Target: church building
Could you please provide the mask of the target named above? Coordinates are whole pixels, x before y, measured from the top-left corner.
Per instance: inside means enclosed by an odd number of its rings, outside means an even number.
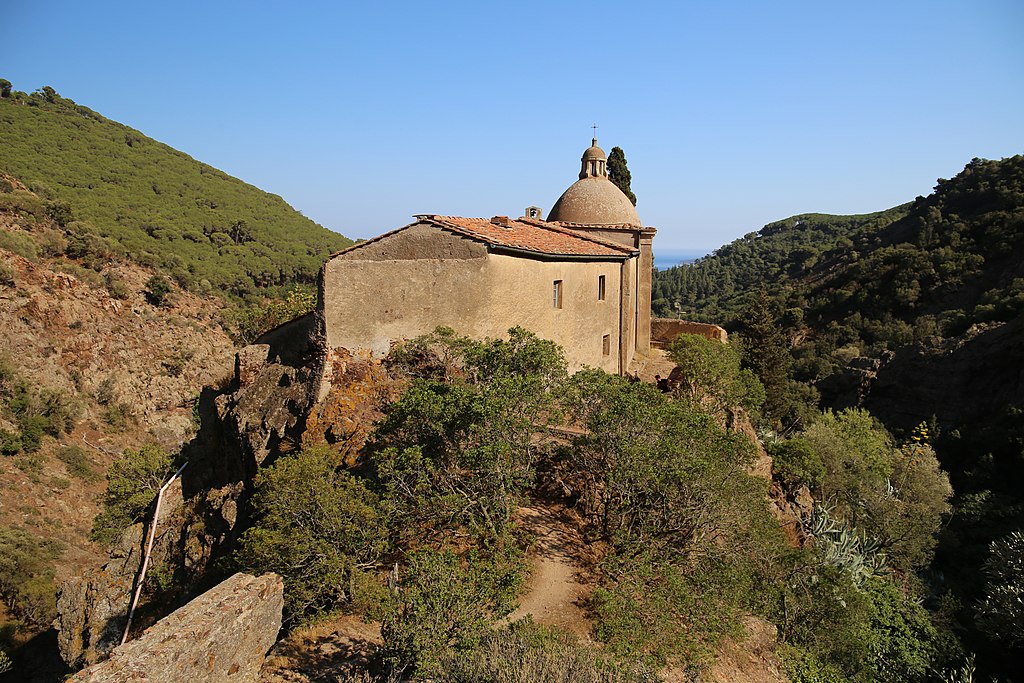
[[[318,312],[328,352],[336,349],[385,355],[394,342],[430,332],[441,324],[472,338],[505,337],[509,328],[518,325],[563,347],[571,371],[589,366],[620,374],[627,372],[634,357],[650,350],[652,245],[655,229],[643,226],[632,203],[608,178],[605,153],[594,142],[583,154],[579,179],[562,194],[545,220],[539,207],[528,207],[523,217],[468,218],[428,214],[417,215],[414,222],[331,255],[320,273]]]

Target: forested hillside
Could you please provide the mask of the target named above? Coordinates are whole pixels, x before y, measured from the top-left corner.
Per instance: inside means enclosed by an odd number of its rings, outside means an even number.
[[[312,283],[326,255],[350,244],[351,240],[325,229],[298,213],[279,196],[269,194],[57,94],[52,88],[46,87],[31,94],[5,89],[0,101],[0,170],[18,179],[47,201],[52,217],[78,237],[84,248],[108,248],[143,265],[162,268],[182,286],[200,293],[224,293],[238,297],[282,293],[296,283]],[[1,195],[5,208],[21,208],[18,202],[31,201],[15,191]]]
[[[933,600],[978,658],[979,671],[1011,678],[1024,641],[1019,604],[1024,588],[1024,546],[1020,533],[1024,525],[1024,287],[1024,156],[996,161],[974,159],[953,179],[939,181],[932,194],[886,212],[855,217],[799,216],[766,226],[701,260],[656,274],[655,289],[666,301],[680,301],[685,316],[722,323],[734,333],[744,349],[744,364],[757,373],[767,388],[766,418],[791,438],[775,446],[776,467],[798,471],[794,479],[811,485],[818,467],[803,446],[815,403],[835,409],[865,407],[900,435],[923,423],[954,488],[953,509],[941,533],[935,561],[920,571]]]
[[[906,204],[882,212],[850,216],[838,216],[823,214],[802,214],[766,225],[758,232],[749,234],[692,263],[672,267],[657,273],[652,286],[652,307],[656,315],[670,317],[676,314],[676,303],[685,317],[698,321],[717,323],[734,319],[749,301],[752,292],[763,283],[770,283],[773,289],[784,285],[816,265],[824,254],[838,247],[852,245],[851,237],[861,231],[871,231],[903,217],[910,207]]]

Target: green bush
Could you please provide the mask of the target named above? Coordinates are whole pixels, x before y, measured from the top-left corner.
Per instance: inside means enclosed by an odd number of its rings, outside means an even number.
[[[581,643],[572,635],[553,628],[536,625],[529,618],[489,634],[478,647],[468,652],[462,652],[441,664],[440,670],[434,680],[440,683],[476,683],[480,681],[499,681],[505,683],[654,683],[661,680],[654,670],[638,662],[625,662],[613,659]]]
[[[14,253],[32,261],[38,260],[38,251],[35,242],[29,234],[4,230],[0,230],[0,249]]]
[[[522,564],[519,555],[485,557],[472,550],[463,558],[450,550],[425,549],[412,553],[382,622],[385,660],[393,671],[428,679],[443,675],[447,664],[479,648],[492,631],[496,622],[509,614],[515,606],[515,598],[522,585]]]
[[[1018,646],[1024,643],[1024,532],[1014,532],[991,543],[988,557],[983,566],[985,581],[985,598],[977,608],[977,621],[980,628],[995,640]]]
[[[149,444],[135,451],[126,449],[120,458],[111,465],[107,473],[107,488],[102,498],[103,508],[94,520],[90,536],[92,540],[108,546],[116,542],[127,527],[141,520],[167,476],[173,472],[174,458],[157,445]]]
[[[16,283],[16,271],[12,265],[5,261],[0,261],[0,286],[13,287]]]
[[[452,336],[441,330],[412,342],[414,348],[429,347],[460,370],[448,381],[435,378],[416,378],[403,396],[389,407],[387,417],[379,423],[369,453],[389,508],[397,518],[395,527],[400,535],[434,534],[455,537],[465,534],[496,540],[509,533],[513,514],[533,481],[535,463],[547,447],[535,438],[537,432],[557,417],[553,389],[565,374],[565,362],[559,347],[520,328],[512,328],[509,339],[480,342]]]
[[[98,481],[100,477],[94,468],[85,450],[80,447],[74,445],[62,447],[57,453],[57,458],[64,463],[68,473],[73,476],[88,482]]]
[[[54,540],[37,538],[20,527],[0,526],[0,594],[13,614],[34,626],[44,628],[49,626],[55,616],[56,607],[55,588],[53,583],[54,567],[63,552],[63,545]]]
[[[124,432],[131,423],[133,418],[131,407],[123,403],[117,402],[106,405],[102,412],[101,417],[106,424],[116,433]]]
[[[764,388],[752,371],[741,368],[740,354],[729,345],[692,334],[681,334],[669,346],[668,355],[679,367],[681,378],[678,393],[716,417],[723,418],[733,409],[741,407],[756,415],[765,399]]]
[[[125,300],[130,297],[131,292],[123,278],[115,270],[109,270],[104,273],[104,284],[111,297],[121,300]]]
[[[172,292],[173,288],[167,278],[159,275],[154,275],[147,280],[143,293],[149,303],[155,306],[163,306],[169,304],[168,296]]]
[[[12,456],[17,454],[22,451],[23,447],[22,439],[20,434],[15,433],[5,430],[0,429],[0,454],[7,456]]]
[[[825,468],[820,457],[806,440],[794,438],[768,444],[768,451],[773,461],[773,470],[776,477],[792,491],[804,484],[813,491],[817,491],[820,487],[825,475]]]
[[[312,311],[316,303],[316,292],[295,287],[284,299],[269,299],[259,304],[251,305],[228,316],[230,325],[233,329],[233,336],[236,342],[244,345],[253,343],[262,334],[282,324]]]
[[[341,606],[374,601],[373,578],[366,573],[374,568],[387,544],[386,520],[379,510],[376,496],[360,481],[342,469],[329,450],[322,448],[301,451],[281,458],[257,475],[251,504],[255,521],[242,537],[233,559],[244,570],[260,573],[272,571],[281,574],[285,583],[286,622],[293,624],[313,620],[337,610]]]

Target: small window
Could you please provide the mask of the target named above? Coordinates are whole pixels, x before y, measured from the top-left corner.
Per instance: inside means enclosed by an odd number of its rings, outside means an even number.
[[[598,300],[604,301],[606,297],[606,275],[600,275],[598,279]]]
[[[553,308],[558,309],[562,309],[562,280],[556,280],[553,284]]]
[[[607,356],[610,355],[610,335],[604,335],[602,339],[602,343],[603,355]]]

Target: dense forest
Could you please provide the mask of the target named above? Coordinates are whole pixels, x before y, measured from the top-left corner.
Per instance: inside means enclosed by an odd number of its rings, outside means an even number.
[[[677,300],[685,317],[725,324],[744,353],[744,365],[755,371],[767,387],[766,419],[785,436],[806,431],[818,405],[838,409],[863,406],[906,439],[916,425],[927,425],[930,441],[953,485],[952,509],[941,528],[935,561],[917,568],[934,614],[942,613],[970,651],[977,653],[979,671],[1004,677],[1014,675],[1024,637],[1021,627],[1021,530],[1024,525],[1024,320],[1024,156],[995,161],[973,159],[957,177],[939,181],[932,195],[884,212],[862,216],[803,215],[771,224],[696,262],[655,274],[656,312],[671,315]],[[785,471],[791,455],[804,467],[806,452],[796,446],[782,445],[775,465]],[[800,436],[780,443],[801,445]]]
[[[326,255],[353,243],[302,216],[280,197],[262,191],[60,95],[48,86],[29,94],[5,87],[0,98],[0,170],[24,184],[45,202],[47,211],[74,235],[77,248],[105,257],[110,252],[165,271],[181,286],[197,292],[249,299],[265,295],[282,296],[295,285],[311,284]],[[0,198],[5,209],[33,211],[35,200],[7,187]]]

